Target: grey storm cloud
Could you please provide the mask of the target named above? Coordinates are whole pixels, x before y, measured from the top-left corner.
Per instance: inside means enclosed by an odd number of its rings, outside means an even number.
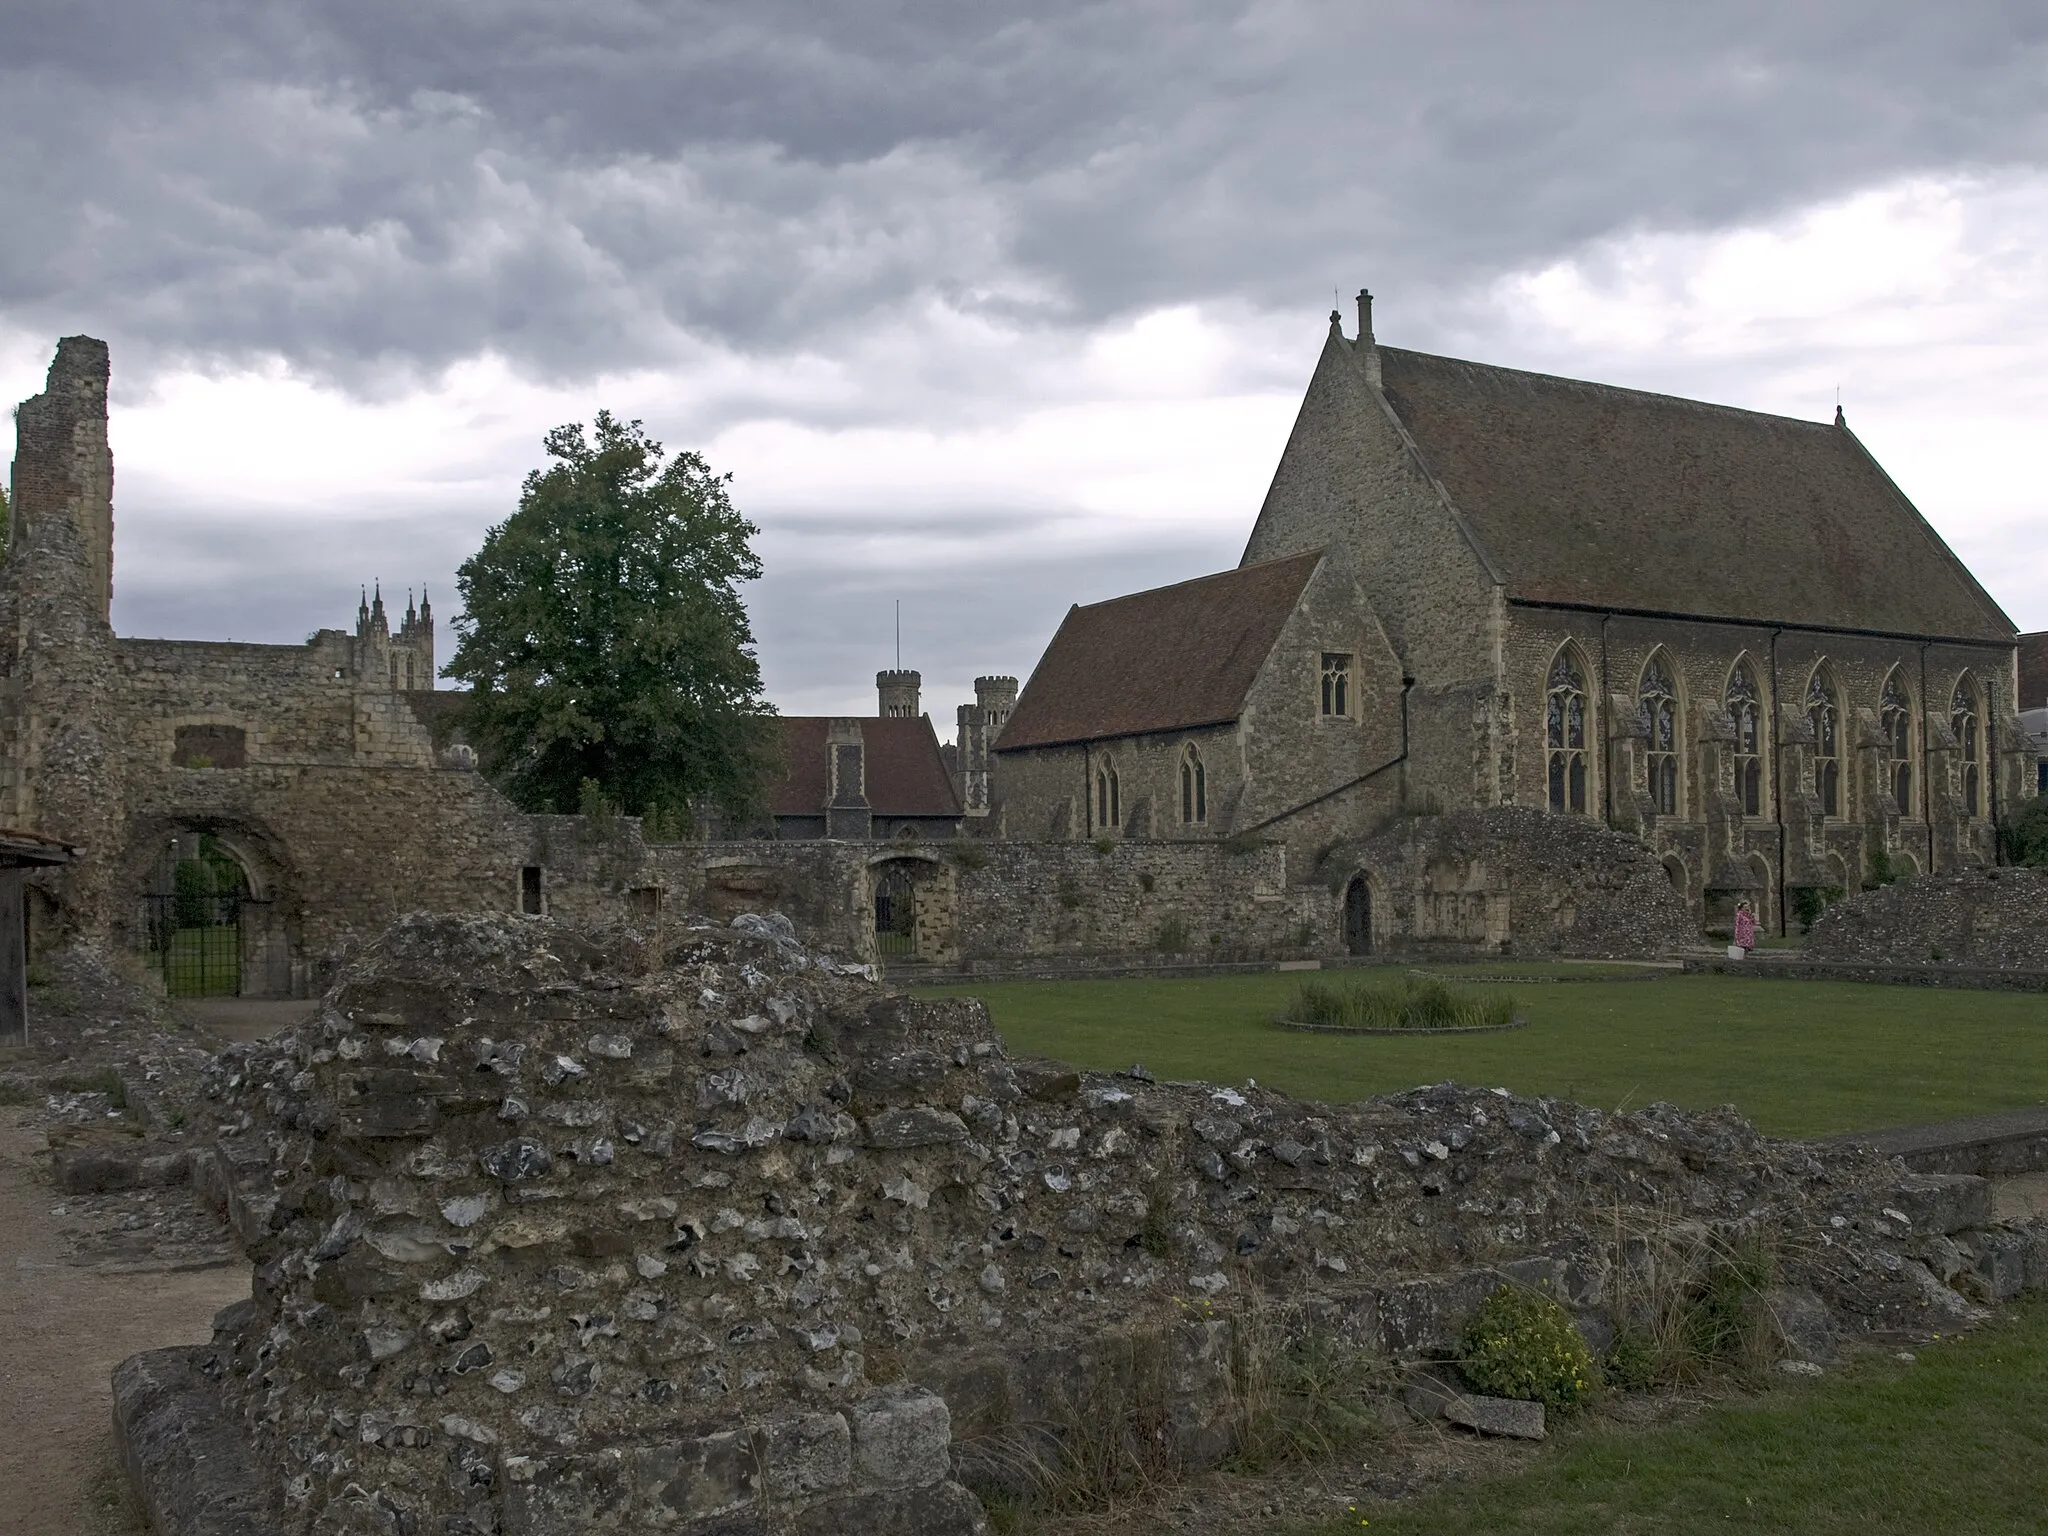
[[[2035,4],[1496,4],[1117,3],[1064,5],[499,3],[6,0],[0,75],[0,181],[13,235],[0,250],[0,309],[18,327],[109,335],[131,374],[170,362],[233,363],[270,356],[359,390],[418,376],[489,349],[550,380],[675,361],[705,344],[768,356],[825,345],[932,302],[1027,328],[1082,328],[1161,304],[1209,300],[1298,309],[1339,282],[1400,289],[1421,313],[1475,280],[1627,229],[1716,227],[1909,171],[2038,162],[2048,138],[2048,14]]]

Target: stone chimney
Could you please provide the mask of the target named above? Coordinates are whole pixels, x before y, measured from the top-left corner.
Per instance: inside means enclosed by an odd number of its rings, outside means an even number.
[[[921,674],[914,670],[885,670],[877,673],[876,680],[879,698],[879,715],[884,718],[917,718],[921,713],[920,702]]]
[[[1377,389],[1382,383],[1381,364],[1373,329],[1372,309],[1373,299],[1369,291],[1361,287],[1357,295],[1358,333],[1356,344],[1364,361],[1368,378]]]
[[[835,717],[828,726],[826,741],[828,779],[826,808],[827,838],[865,841],[873,837],[871,807],[865,793],[864,737],[859,719]]]

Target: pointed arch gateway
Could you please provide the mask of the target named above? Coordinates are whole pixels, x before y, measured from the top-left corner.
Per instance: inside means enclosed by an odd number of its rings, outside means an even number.
[[[1646,786],[1653,808],[1661,815],[1677,814],[1680,776],[1679,700],[1668,656],[1660,647],[1646,660],[1638,685],[1638,712],[1648,735],[1645,758]]]
[[[1587,670],[1573,643],[1568,642],[1557,651],[1548,674],[1546,688],[1546,744],[1549,810],[1560,813],[1584,814],[1588,807],[1590,713],[1586,684]]]
[[[1731,670],[1724,693],[1724,703],[1734,725],[1734,788],[1744,816],[1761,816],[1762,805],[1761,698],[1756,682],[1754,668],[1746,654],[1738,658]]]

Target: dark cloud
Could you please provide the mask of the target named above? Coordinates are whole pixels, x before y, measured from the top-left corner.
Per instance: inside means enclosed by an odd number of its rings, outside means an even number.
[[[16,235],[0,253],[0,306],[18,327],[109,334],[129,368],[271,356],[363,389],[492,349],[552,379],[681,359],[695,340],[767,355],[831,345],[937,302],[1023,326],[1080,327],[1162,303],[1219,299],[1296,310],[1366,278],[1424,318],[1476,278],[1634,227],[1714,227],[1913,170],[2037,161],[2043,156],[2048,17],[2037,5],[1805,4],[1163,4],[882,4],[420,3],[409,0],[10,3],[0,73],[0,186]]]

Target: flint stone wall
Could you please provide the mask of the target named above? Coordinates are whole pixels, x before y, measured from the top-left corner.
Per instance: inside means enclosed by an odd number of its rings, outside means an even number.
[[[1864,892],[1828,907],[1813,923],[1804,952],[1813,960],[1881,965],[1947,964],[1984,970],[2048,970],[2048,869],[1996,868],[1912,878]]]
[[[194,1177],[226,1209],[256,1268],[253,1301],[224,1314],[203,1363],[282,1494],[284,1531],[978,1531],[980,1515],[954,1473],[999,1482],[1033,1452],[1056,1455],[1060,1427],[1151,1338],[1166,1442],[1191,1464],[1228,1452],[1232,1331],[1258,1296],[1292,1327],[1403,1357],[1448,1351],[1471,1308],[1505,1277],[1550,1288],[1597,1334],[1614,1294],[1608,1246],[1616,1219],[1785,1232],[1785,1282],[1843,1329],[1960,1325],[1978,1314],[1947,1285],[1971,1260],[1949,1234],[1982,1221],[1981,1180],[1914,1181],[1867,1149],[1767,1142],[1730,1111],[1688,1116],[1661,1104],[1626,1116],[1448,1085],[1354,1105],[1321,1107],[1271,1093],[1093,1074],[1009,1055],[977,1002],[906,1000],[799,946],[779,918],[669,928],[659,956],[640,935],[529,917],[416,917],[402,921],[349,967],[316,1016],[292,1035],[225,1053],[215,1083],[222,1133]]]
[[[1321,872],[1339,896],[1354,875],[1364,875],[1372,892],[1373,948],[1393,950],[1620,956],[1650,956],[1696,945],[1699,937],[1684,900],[1655,853],[1634,837],[1614,832],[1588,817],[1549,814],[1522,806],[1403,819],[1374,837],[1334,847],[1322,860]]]

